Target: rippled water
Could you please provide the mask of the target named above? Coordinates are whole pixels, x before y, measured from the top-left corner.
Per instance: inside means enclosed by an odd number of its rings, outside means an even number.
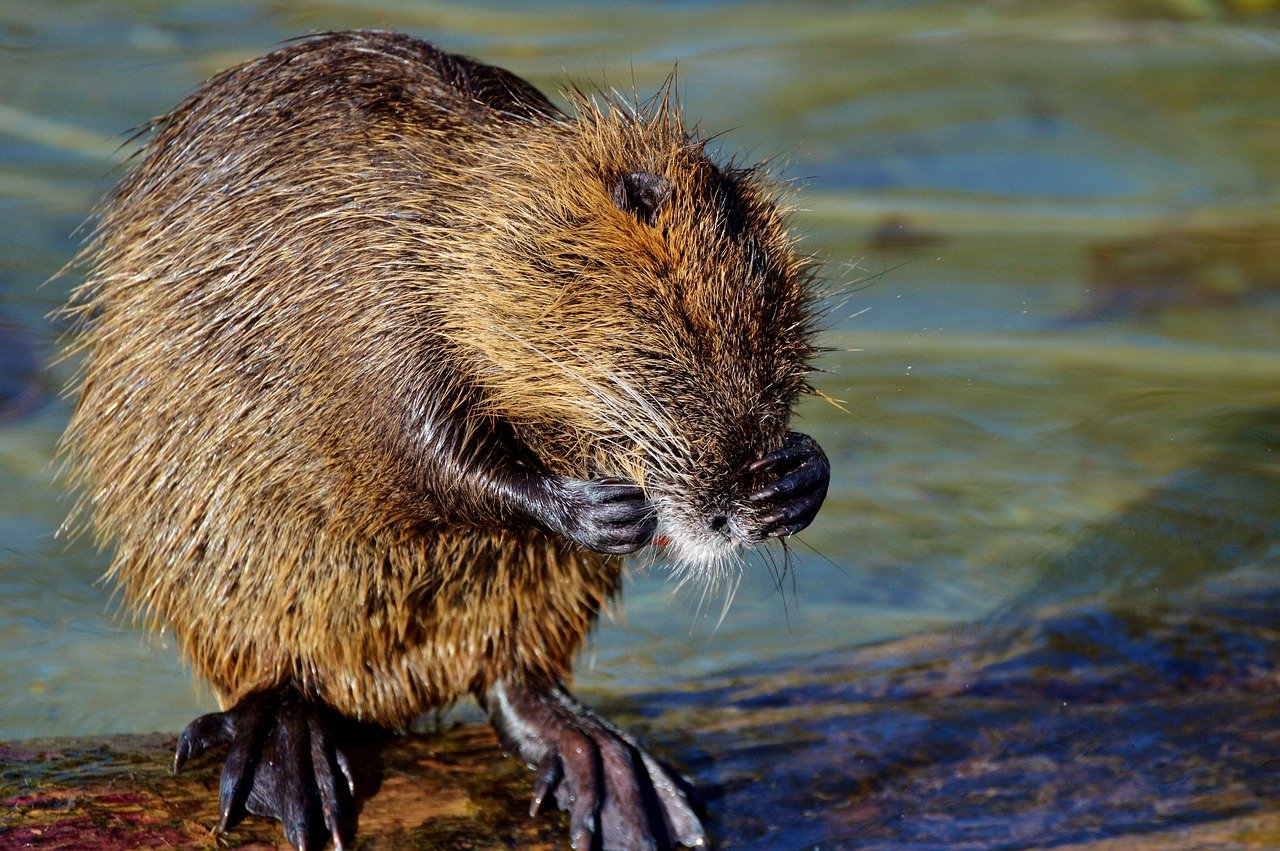
[[[754,562],[721,626],[719,600],[699,609],[696,596],[672,594],[661,567],[637,565],[623,619],[600,629],[578,668],[581,681],[599,691],[655,688],[705,675],[952,626],[994,622],[1062,602],[1152,599],[1199,586],[1208,576],[1273,576],[1280,561],[1280,449],[1280,98],[1280,29],[1267,3],[752,3],[558,4],[119,2],[67,4],[9,0],[0,11],[0,700],[0,737],[176,729],[211,703],[188,679],[170,646],[113,622],[109,588],[94,583],[105,561],[82,543],[52,538],[67,505],[51,485],[50,457],[69,407],[51,395],[68,371],[51,359],[58,328],[45,317],[75,280],[42,283],[72,256],[77,226],[116,178],[128,130],[168,108],[206,76],[305,31],[353,27],[397,27],[514,70],[548,91],[568,77],[652,91],[677,63],[684,110],[708,130],[728,129],[723,148],[770,160],[803,187],[797,223],[812,250],[829,260],[830,316],[820,390],[801,413],[834,462],[833,488],[825,511],[796,546],[779,587],[766,559]]]

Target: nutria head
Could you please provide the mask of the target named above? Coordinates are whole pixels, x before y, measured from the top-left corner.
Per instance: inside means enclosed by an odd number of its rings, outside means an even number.
[[[103,382],[102,403],[119,399],[153,419],[189,424],[196,436],[173,435],[163,466],[184,469],[183,484],[202,494],[215,474],[245,500],[280,490],[282,501],[354,538],[439,516],[439,506],[422,499],[423,464],[450,465],[421,438],[434,412],[491,416],[510,425],[549,471],[572,477],[626,476],[645,486],[675,560],[691,567],[732,563],[740,546],[780,532],[749,499],[752,461],[780,448],[813,351],[813,270],[788,236],[776,186],[761,169],[715,164],[664,91],[647,109],[573,90],[566,115],[513,76],[489,68],[484,86],[466,84],[478,69],[405,37],[354,32],[300,43],[220,75],[161,122],[144,158],[105,207],[87,256],[95,270],[79,297],[82,346],[94,346],[92,310],[111,311],[119,363],[97,355],[85,383]],[[112,512],[128,527],[151,472],[128,447],[153,440],[143,423],[132,437],[99,429],[92,405],[83,405],[69,433],[89,490],[111,488],[130,499],[96,501],[101,526]],[[249,452],[254,463],[219,466],[219,459]],[[421,70],[425,62],[454,87]],[[149,381],[133,381],[139,363]]]
[[[806,386],[813,345],[813,269],[788,234],[776,187],[759,168],[716,165],[664,96],[648,112],[574,95],[575,118],[540,125],[538,132],[488,147],[458,178],[500,187],[488,203],[457,211],[475,223],[470,249],[465,279],[485,284],[456,292],[443,309],[448,333],[494,412],[511,421],[536,454],[555,471],[579,476],[626,475],[642,483],[659,513],[659,537],[668,541],[675,561],[690,567],[732,564],[740,547],[763,538],[749,495],[752,462],[782,445],[793,405]]]

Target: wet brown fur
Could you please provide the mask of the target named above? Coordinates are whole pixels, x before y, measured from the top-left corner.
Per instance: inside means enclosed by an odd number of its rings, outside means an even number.
[[[104,205],[85,258],[92,268],[72,306],[84,359],[79,402],[63,443],[70,474],[101,544],[115,546],[111,574],[150,625],[171,627],[186,657],[227,702],[291,678],[346,715],[394,726],[508,675],[567,678],[575,649],[618,584],[622,563],[498,516],[454,474],[456,460],[482,463],[496,448],[477,424],[470,439],[436,442],[429,424],[442,417],[500,423],[553,472],[580,477],[621,474],[640,480],[665,516],[694,515],[725,499],[743,464],[780,443],[809,358],[809,270],[792,248],[771,186],[758,171],[713,165],[665,97],[639,113],[620,101],[571,93],[574,115],[563,114],[516,78],[492,68],[478,77],[421,41],[386,33],[336,33],[299,42],[217,76],[155,126],[141,159]],[[621,174],[657,173],[670,182],[670,199],[646,222],[611,196]]]

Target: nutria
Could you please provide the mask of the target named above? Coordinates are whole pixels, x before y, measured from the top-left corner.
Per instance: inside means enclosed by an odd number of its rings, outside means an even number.
[[[569,813],[574,848],[703,845],[706,833],[679,777],[575,699],[565,687],[575,650],[620,582],[621,557],[660,538],[682,569],[708,576],[738,562],[738,550],[806,527],[826,495],[829,464],[814,441],[787,428],[813,353],[813,267],[795,251],[773,188],[760,169],[714,164],[666,95],[641,110],[617,98],[571,90],[568,115],[518,77],[397,33],[350,32],[314,36],[217,75],[152,127],[140,160],[103,204],[84,256],[89,278],[71,299],[84,356],[79,401],[64,440],[69,472],[99,541],[115,548],[110,574],[150,626],[171,628],[187,660],[215,687],[225,711],[196,718],[179,737],[174,770],[214,745],[229,744],[219,803],[223,829],[250,812],[279,818],[295,846],[349,840],[354,810],[350,767],[332,735],[335,717],[402,729],[425,710],[476,695],[509,749],[538,771],[532,812],[550,795]]]

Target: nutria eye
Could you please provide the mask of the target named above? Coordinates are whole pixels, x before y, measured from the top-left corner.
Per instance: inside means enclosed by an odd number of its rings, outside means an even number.
[[[658,175],[647,172],[632,172],[621,175],[610,191],[611,198],[619,210],[633,214],[643,223],[652,224],[657,212],[670,196],[671,189],[670,182]]]

